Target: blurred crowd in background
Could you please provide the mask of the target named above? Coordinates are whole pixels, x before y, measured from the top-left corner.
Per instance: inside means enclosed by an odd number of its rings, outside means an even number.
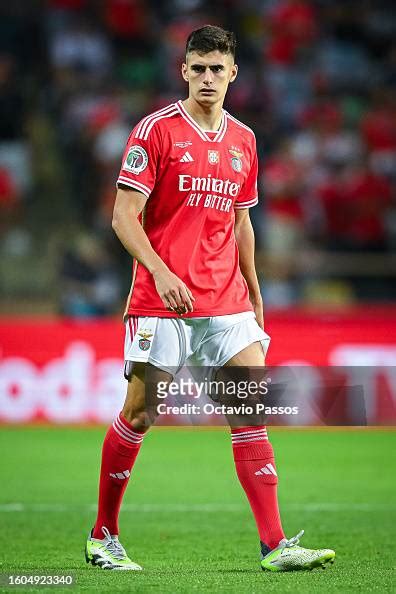
[[[396,18],[392,2],[360,0],[168,0],[16,0],[0,4],[0,256],[1,312],[18,309],[56,312],[74,316],[108,315],[119,312],[130,283],[130,260],[110,229],[115,190],[115,181],[128,134],[141,117],[187,94],[179,72],[189,31],[211,22],[236,32],[239,79],[230,87],[225,108],[255,130],[260,158],[260,204],[251,211],[257,239],[257,262],[265,303],[283,308],[294,304],[347,304],[363,301],[390,301],[396,299]]]

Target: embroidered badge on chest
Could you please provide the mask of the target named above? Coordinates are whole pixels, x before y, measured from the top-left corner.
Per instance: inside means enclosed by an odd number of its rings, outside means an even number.
[[[220,156],[219,151],[209,149],[208,152],[208,160],[210,164],[215,165],[213,164],[218,164],[220,161]]]
[[[231,165],[233,170],[237,172],[241,172],[242,168],[242,163],[241,159],[237,157],[233,157],[231,160]]]
[[[239,173],[242,169],[242,162],[241,158],[244,154],[237,149],[233,147],[229,150],[229,151],[231,155],[231,166],[233,170]]]

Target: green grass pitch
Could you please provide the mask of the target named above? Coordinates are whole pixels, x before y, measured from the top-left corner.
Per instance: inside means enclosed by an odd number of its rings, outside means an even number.
[[[281,574],[263,573],[260,568],[257,533],[246,500],[235,475],[228,432],[221,430],[179,429],[154,429],[146,438],[127,491],[121,516],[121,540],[132,558],[145,567],[143,572],[108,572],[86,565],[83,553],[85,538],[94,521],[101,443],[106,428],[30,427],[19,428],[1,427],[0,432],[0,529],[1,539],[0,572],[47,574],[73,573],[76,587],[54,589],[67,592],[130,592],[145,593],[236,592],[243,594],[266,592],[395,592],[395,528],[396,524],[395,473],[396,433],[391,431],[363,430],[334,430],[326,431],[295,429],[271,430],[270,435],[275,448],[280,479],[279,494],[284,526],[288,535],[293,536],[303,527],[306,532],[301,544],[310,547],[330,547],[337,551],[336,563],[326,570]],[[38,588],[7,588],[0,586],[1,591],[45,591]]]

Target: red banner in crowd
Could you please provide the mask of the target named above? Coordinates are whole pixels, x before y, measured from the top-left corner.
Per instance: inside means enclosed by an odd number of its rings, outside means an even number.
[[[120,409],[124,399],[126,383],[123,379],[123,326],[119,321],[109,320],[87,321],[17,319],[8,320],[2,319],[0,323],[1,352],[0,365],[0,422],[13,423],[33,422],[39,420],[56,423],[109,422]],[[368,424],[396,424],[396,308],[367,308],[341,313],[305,313],[300,311],[272,312],[267,315],[266,330],[272,338],[267,361],[271,366],[325,366],[364,367],[366,391],[365,395]],[[316,423],[313,417],[304,419],[305,424]]]

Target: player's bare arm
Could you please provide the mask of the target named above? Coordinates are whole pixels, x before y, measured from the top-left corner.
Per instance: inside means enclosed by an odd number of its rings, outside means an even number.
[[[249,214],[249,209],[239,209],[235,211],[235,225],[234,230],[239,252],[239,263],[241,271],[247,283],[249,291],[249,297],[254,309],[257,321],[261,328],[264,328],[263,303],[258,282],[254,259],[255,247],[255,242],[254,233]]]
[[[117,192],[113,215],[112,226],[118,238],[130,255],[138,260],[152,274],[157,291],[163,303],[168,310],[174,310],[180,314],[193,311],[193,304],[194,298],[191,292],[184,282],[168,268],[152,247],[148,238],[138,219],[148,199],[140,192],[120,188]]]

